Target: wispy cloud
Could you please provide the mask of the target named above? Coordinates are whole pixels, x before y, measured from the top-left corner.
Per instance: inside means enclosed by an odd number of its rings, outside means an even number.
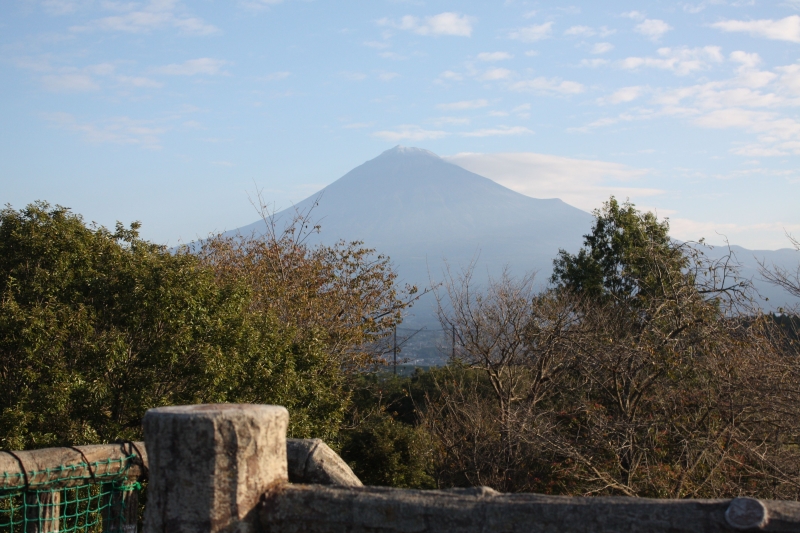
[[[605,26],[602,26],[598,29],[582,25],[571,26],[571,27],[564,31],[564,36],[591,37],[597,35],[601,37],[606,37],[617,32],[615,29],[611,29]]]
[[[381,139],[393,142],[403,140],[420,141],[438,139],[449,135],[448,132],[436,130],[427,130],[415,125],[401,125],[395,130],[386,130],[374,132],[373,136]]]
[[[576,36],[589,37],[595,35],[595,31],[590,27],[581,25],[577,25],[571,27],[564,31],[564,35],[569,36]]]
[[[622,17],[629,18],[635,20],[643,20],[647,17],[646,16],[645,14],[639,11],[634,10],[634,11],[625,12],[621,14]]]
[[[125,86],[139,88],[161,88],[164,84],[146,77],[138,76],[127,76],[121,75],[114,78],[120,85]]]
[[[628,87],[624,87],[614,92],[609,96],[598,99],[598,103],[602,105],[605,104],[614,104],[625,103],[633,101],[640,97],[644,92],[645,88],[641,86],[630,86]]]
[[[219,29],[199,18],[177,13],[178,6],[177,2],[169,0],[152,0],[144,6],[136,3],[119,4],[115,5],[126,13],[95,19],[83,25],[72,26],[70,30],[74,32],[104,31],[109,32],[138,33],[148,33],[155,30],[166,28],[174,28],[187,35],[207,35],[218,33]]]
[[[387,26],[402,30],[411,31],[420,35],[447,36],[457,36],[470,37],[472,33],[474,24],[476,20],[474,17],[453,12],[445,12],[437,15],[421,18],[409,15],[402,17],[399,21],[395,21],[385,18],[379,20],[378,25]]]
[[[491,179],[515,191],[537,198],[559,198],[572,205],[588,211],[598,206],[610,196],[638,198],[660,195],[664,190],[631,186],[630,182],[646,176],[650,171],[621,164],[595,160],[576,159],[536,153],[523,152],[486,154],[480,153],[462,153],[444,158],[450,162]]]
[[[634,27],[635,32],[642,34],[653,41],[658,41],[664,34],[673,29],[671,26],[662,20],[656,19],[646,19]]]
[[[188,60],[182,63],[165,65],[154,69],[154,72],[165,75],[182,76],[207,75],[214,75],[227,74],[222,68],[229,63],[227,61],[211,58],[197,58],[199,59]]]
[[[348,129],[361,129],[370,127],[374,125],[374,122],[360,122],[358,123],[350,123],[342,126],[343,128]]]
[[[723,62],[724,58],[721,52],[721,48],[716,46],[704,46],[706,47],[690,48],[686,47],[674,48],[664,47],[657,50],[658,57],[629,57],[617,63],[620,68],[627,69],[636,69],[641,67],[658,68],[672,71],[679,75],[685,75],[695,71],[703,70],[709,68],[710,64]]]
[[[462,133],[461,135],[465,137],[479,137],[502,136],[527,134],[531,134],[535,132],[525,127],[517,126],[513,127],[503,126],[497,126],[499,127],[482,129]]]
[[[580,61],[580,66],[586,67],[595,68],[608,64],[610,62],[606,59],[598,58],[591,59],[584,59]]]
[[[493,81],[502,80],[510,78],[513,73],[511,70],[503,68],[494,68],[486,71],[479,76],[479,79],[483,81]]]
[[[272,6],[279,4],[283,2],[283,0],[239,0],[239,5],[247,9],[255,10],[255,11],[267,9]]]
[[[41,78],[42,84],[46,90],[54,92],[77,92],[98,91],[100,87],[89,74],[81,73],[64,73],[60,74],[45,75]]]
[[[476,58],[480,61],[489,62],[493,62],[511,59],[514,56],[506,52],[485,52],[477,54]]]
[[[726,20],[711,24],[711,27],[728,32],[739,32],[748,33],[753,36],[776,40],[800,43],[800,16],[796,15],[792,15],[779,20],[765,19],[745,21],[741,20]]]
[[[447,70],[440,74],[439,78],[447,80],[458,81],[463,80],[463,75],[453,71]]]
[[[54,127],[81,134],[85,141],[98,144],[107,143],[129,145],[135,145],[150,149],[161,149],[160,137],[167,131],[166,127],[158,125],[152,121],[137,120],[127,117],[116,117],[104,120],[89,122],[83,122],[79,120],[72,114],[61,112],[47,113],[40,115]]]
[[[510,85],[511,90],[520,92],[529,91],[537,92],[547,94],[558,94],[569,95],[581,93],[585,91],[585,87],[580,83],[572,81],[565,81],[558,78],[537,77],[531,80],[518,81]]]
[[[282,80],[288,78],[291,74],[291,72],[285,71],[277,71],[279,72],[274,72],[261,77],[259,78],[264,81],[277,81]]]
[[[20,58],[14,62],[18,67],[43,74],[40,78],[43,88],[48,91],[55,92],[93,92],[101,90],[105,86],[111,86],[133,88],[161,88],[163,84],[147,77],[118,74],[116,65],[112,63],[104,63],[89,65],[80,68],[74,67],[57,67],[52,65],[46,59]]]
[[[606,42],[596,43],[592,48],[591,51],[592,54],[603,54],[608,52],[614,49],[614,45],[610,43]]]
[[[443,110],[457,110],[476,109],[486,107],[490,104],[487,99],[478,99],[476,100],[471,100],[461,101],[450,103],[438,104],[436,107]]]
[[[547,22],[542,24],[536,25],[536,24],[511,31],[508,35],[510,39],[517,40],[524,42],[534,42],[551,37],[553,22]]]

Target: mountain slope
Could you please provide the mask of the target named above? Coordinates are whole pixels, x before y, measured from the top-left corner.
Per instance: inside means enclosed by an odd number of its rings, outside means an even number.
[[[581,247],[584,234],[590,232],[593,216],[556,199],[535,199],[518,193],[442,159],[427,150],[398,146],[355,168],[333,183],[298,204],[275,215],[279,220],[289,220],[296,212],[311,213],[312,222],[321,224],[323,230],[310,241],[332,243],[340,239],[348,241],[358,240],[392,258],[402,282],[426,286],[441,279],[445,262],[457,270],[474,261],[478,281],[487,275],[498,277],[507,266],[513,275],[536,270],[538,284],[546,283],[559,247],[574,253]],[[791,268],[800,260],[800,255],[791,250],[752,251],[732,246],[747,278],[759,279],[757,259]],[[798,302],[775,287],[760,282],[758,289],[771,300],[763,304],[767,309]],[[409,325],[434,323],[431,298],[416,305]],[[264,221],[260,221],[228,233],[261,233],[264,229]],[[718,248],[708,252],[711,257],[721,257],[728,249]]]
[[[315,205],[310,217],[323,226],[319,240],[329,243],[339,239],[358,240],[392,257],[402,278],[410,282],[427,284],[429,271],[438,278],[444,257],[455,266],[464,266],[478,255],[478,268],[496,276],[506,264],[519,271],[537,269],[546,277],[559,247],[575,251],[591,224],[592,216],[557,199],[536,199],[519,194],[492,181],[448,162],[425,150],[398,146],[357,167],[318,193],[275,216],[288,217],[296,210],[306,212]],[[263,230],[263,221],[238,229],[243,233]]]

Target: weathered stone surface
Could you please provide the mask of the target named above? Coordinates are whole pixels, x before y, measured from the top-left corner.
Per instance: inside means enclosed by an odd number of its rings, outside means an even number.
[[[202,405],[166,407],[148,410],[143,421],[149,464],[148,500],[145,511],[145,533],[184,533],[243,532],[255,531],[255,509],[261,495],[275,485],[288,482],[285,438],[289,412],[278,406],[231,404]]]
[[[735,498],[731,502],[726,511],[725,516],[726,520],[730,526],[737,530],[763,529],[767,524],[769,520],[768,510],[764,504],[758,500],[753,498]]]
[[[320,439],[287,439],[287,453],[289,473],[289,478],[292,483],[304,483],[326,485],[359,487],[364,486],[345,461]]]
[[[486,488],[463,489],[448,491],[417,491],[374,487],[352,488],[303,485],[286,485],[275,488],[266,494],[259,510],[263,531],[278,533],[387,533],[391,532],[528,533],[730,533],[735,532],[724,516],[732,500],[665,500],[619,497],[582,498],[528,494],[501,494]],[[769,513],[769,522],[762,528],[749,531],[800,531],[800,502],[761,501]]]

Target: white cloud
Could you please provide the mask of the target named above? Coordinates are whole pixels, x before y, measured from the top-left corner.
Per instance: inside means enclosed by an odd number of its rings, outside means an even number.
[[[622,198],[629,197],[633,199],[658,195],[664,192],[658,189],[631,187],[628,183],[648,174],[648,170],[635,168],[621,164],[595,160],[576,159],[544,154],[522,152],[489,154],[475,153],[463,153],[445,157],[445,159],[468,170],[489,178],[515,191],[537,198],[559,198],[572,205],[588,211],[597,207],[612,194]]]
[[[770,140],[782,140],[786,141],[800,139],[800,122],[792,118],[780,115],[774,112],[758,111],[739,108],[728,108],[713,111],[695,119],[695,123],[701,126],[709,128],[722,129],[735,127],[758,133],[767,133]]]
[[[579,25],[575,25],[565,30],[564,35],[572,36],[576,36],[591,37],[596,33],[591,27]]]
[[[41,4],[45,12],[51,15],[64,15],[74,13],[79,7],[79,2],[72,0],[43,0]]]
[[[282,0],[240,0],[239,3],[242,7],[253,10],[262,10],[281,3],[284,1]]]
[[[642,20],[646,18],[646,16],[644,13],[637,11],[633,11],[625,12],[621,14],[622,17],[629,18],[635,20]]]
[[[788,42],[800,43],[800,16],[796,15],[792,15],[779,20],[765,19],[745,21],[741,20],[726,20],[711,24],[711,27],[728,32],[744,32],[757,37],[761,37],[773,40],[790,41]]]
[[[462,75],[452,71],[447,70],[449,71],[444,71],[441,75],[440,73],[440,78],[446,79],[448,80],[459,81],[463,80],[463,76]]]
[[[539,55],[539,52],[535,50],[529,50],[525,52],[525,56],[530,57],[534,57]]]
[[[485,71],[479,78],[480,80],[489,81],[493,81],[498,80],[507,79],[512,76],[512,71],[504,68],[496,68]]]
[[[533,25],[515,30],[509,33],[509,38],[525,42],[533,42],[545,39],[551,37],[553,22],[548,22],[538,25]]]
[[[497,126],[499,127],[483,129],[462,133],[461,135],[465,137],[478,137],[501,136],[526,134],[530,134],[534,132],[526,127],[516,126],[517,127]]]
[[[761,60],[760,56],[756,53],[748,53],[741,51],[733,51],[729,56],[730,60],[741,64],[745,67],[750,68],[754,68],[760,64]]]
[[[86,92],[99,90],[100,86],[94,81],[92,77],[87,74],[81,73],[65,73],[61,74],[46,75],[42,77],[42,82],[46,90],[54,92]]]
[[[266,75],[260,78],[261,80],[266,81],[277,81],[285,79],[289,77],[291,73],[287,71],[280,71],[278,72],[274,72]]]
[[[401,18],[398,23],[387,18],[379,19],[378,25],[388,26],[403,30],[411,31],[418,34],[423,35],[463,36],[470,37],[473,29],[473,25],[477,19],[473,17],[452,12],[445,12],[437,15],[421,18],[408,15]]]
[[[456,125],[460,126],[467,125],[471,123],[471,119],[464,117],[439,117],[428,121],[431,123],[438,126],[445,125]]]
[[[510,89],[516,91],[531,91],[549,94],[555,93],[568,95],[581,93],[585,91],[585,87],[580,83],[572,81],[563,81],[559,78],[554,78],[538,77],[534,79],[516,82],[511,85]]]
[[[462,101],[450,103],[442,104],[438,104],[436,107],[443,110],[459,110],[474,109],[486,107],[490,104],[487,99],[478,99],[476,100]]]
[[[617,32],[615,29],[610,29],[606,26],[602,26],[596,30],[590,27],[581,25],[576,25],[565,30],[564,35],[569,36],[591,37],[597,35],[601,37],[606,37]]]
[[[229,62],[211,58],[199,58],[197,59],[189,60],[179,64],[171,64],[155,68],[154,72],[165,75],[189,76],[198,75],[215,75],[226,74],[222,69]]]
[[[506,52],[485,52],[477,54],[477,60],[487,62],[492,62],[511,59],[514,56]]]
[[[731,241],[754,250],[761,250],[786,248],[785,232],[796,233],[800,230],[800,224],[784,222],[768,222],[753,224],[742,224],[731,222],[700,221],[684,218],[670,217],[670,236],[686,241],[695,241],[704,236],[709,243],[723,245],[726,238]]]
[[[219,29],[198,18],[176,13],[177,3],[171,0],[152,0],[143,6],[135,3],[116,5],[125,13],[93,20],[82,26],[74,26],[69,29],[74,32],[100,31],[134,33],[146,33],[159,29],[170,27],[178,29],[181,33],[189,35],[207,35],[218,33]]]
[[[656,19],[646,19],[642,22],[634,27],[635,31],[645,36],[653,41],[657,41],[667,32],[673,29],[671,26],[662,20]]]
[[[355,72],[345,71],[338,73],[341,77],[349,81],[361,81],[365,80],[368,76],[364,73],[360,72]]]
[[[378,138],[393,142],[403,140],[419,141],[437,139],[444,137],[448,135],[446,131],[425,130],[415,125],[400,125],[396,131],[387,130],[375,132],[371,135]]]
[[[139,88],[161,88],[163,84],[150,78],[135,76],[116,76],[114,79],[121,85],[129,86]]]
[[[382,58],[394,60],[405,60],[409,58],[395,52],[387,51],[388,52],[383,52],[379,54]]]
[[[603,54],[608,52],[614,49],[614,47],[611,43],[605,42],[601,42],[595,44],[591,50],[591,54]]]
[[[374,125],[374,122],[362,122],[358,123],[353,123],[347,124],[343,126],[342,127],[346,129],[360,129],[370,127]]]
[[[598,103],[603,104],[617,104],[630,102],[640,97],[644,91],[644,87],[640,86],[630,86],[619,89],[610,95],[606,97],[598,99]]]
[[[381,72],[378,76],[378,78],[382,81],[389,81],[395,78],[400,76],[401,75],[395,72]]]
[[[593,59],[583,59],[580,64],[581,66],[595,68],[608,64],[609,62],[608,60],[599,58],[595,58]]]
[[[102,63],[85,66],[81,68],[69,67],[63,67],[57,68],[53,66],[46,60],[37,60],[29,58],[22,58],[15,61],[17,66],[37,72],[47,73],[40,78],[45,90],[56,92],[87,92],[100,90],[102,78],[115,81],[119,87],[148,88],[161,88],[163,84],[155,80],[142,76],[116,75],[117,66],[112,63]]]
[[[108,120],[93,122],[81,122],[69,113],[58,112],[45,114],[41,116],[55,127],[81,134],[85,141],[95,144],[109,143],[114,144],[136,145],[151,149],[160,149],[160,138],[168,129],[156,125],[151,121],[147,121],[132,119],[128,117],[117,117]]]
[[[795,95],[800,95],[800,64],[793,64],[775,68],[780,74],[779,84],[784,89]]]
[[[625,69],[636,69],[642,67],[658,68],[672,71],[679,75],[685,75],[698,70],[703,70],[709,67],[711,63],[719,63],[724,61],[720,47],[714,46],[707,46],[700,48],[689,48],[685,47],[675,48],[662,47],[657,50],[659,58],[645,57],[629,57],[617,63],[619,67]]]

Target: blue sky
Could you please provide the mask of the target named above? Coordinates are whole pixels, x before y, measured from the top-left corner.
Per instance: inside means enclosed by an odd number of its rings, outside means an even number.
[[[19,208],[38,199],[66,206],[103,225],[141,220],[145,238],[170,245],[253,222],[257,217],[247,198],[259,190],[277,209],[292,205],[395,144],[422,147],[532,197],[559,197],[589,211],[614,194],[670,218],[674,237],[734,243],[758,250],[786,247],[785,231],[800,235],[800,115],[800,2],[723,1],[681,2],[487,2],[350,0],[346,2],[286,0],[196,1],[6,0],[0,6],[0,202]]]

